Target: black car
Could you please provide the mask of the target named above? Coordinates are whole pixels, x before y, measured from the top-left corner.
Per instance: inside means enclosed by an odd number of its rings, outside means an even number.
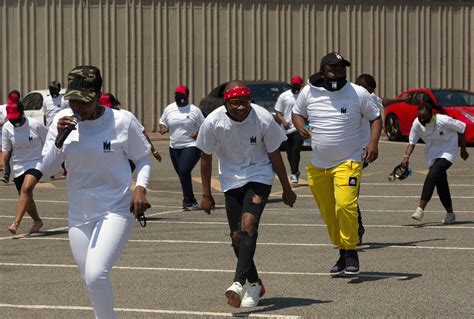
[[[280,94],[290,89],[290,85],[288,83],[279,81],[265,81],[244,81],[245,85],[251,89],[252,93],[252,102],[257,104],[267,109],[271,113],[275,116],[275,111],[274,106]],[[215,109],[224,104],[224,99],[223,99],[225,87],[228,82],[221,84],[212,90],[207,96],[203,98],[199,104],[199,106],[205,117]]]

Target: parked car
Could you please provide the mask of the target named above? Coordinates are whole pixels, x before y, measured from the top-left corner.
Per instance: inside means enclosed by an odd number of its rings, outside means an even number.
[[[22,98],[22,102],[24,106],[26,116],[34,118],[42,123],[43,123],[43,113],[41,110],[45,97],[49,96],[50,94],[49,90],[38,90],[32,91],[28,93]],[[59,92],[62,94],[67,90],[63,89]]]
[[[275,111],[274,106],[280,94],[290,89],[290,85],[288,83],[279,81],[244,81],[245,85],[251,89],[252,93],[252,102],[257,104],[267,109],[271,113],[275,116]],[[206,116],[218,107],[224,104],[224,90],[228,82],[224,82],[215,88],[205,97],[199,102],[199,107],[205,116]]]
[[[407,93],[411,95],[411,99],[407,102],[396,103],[386,108],[385,113],[385,132],[389,140],[393,141],[400,140],[409,136],[410,130],[413,122],[417,115],[417,106],[422,102],[426,102],[433,105],[434,112],[441,114],[445,114],[463,122],[466,123],[466,141],[469,143],[474,143],[474,93],[462,90],[450,89],[430,89],[423,88],[404,91],[400,95]]]
[[[257,104],[267,109],[272,114],[275,116],[275,111],[274,107],[280,94],[290,89],[291,88],[288,83],[279,81],[265,81],[243,81],[252,91],[252,102]],[[224,104],[224,90],[228,82],[224,82],[215,88],[205,97],[199,102],[199,107],[205,116],[206,116],[218,107]],[[304,140],[303,147],[306,148],[311,148],[311,138]],[[281,148],[283,150],[285,146],[284,142]]]

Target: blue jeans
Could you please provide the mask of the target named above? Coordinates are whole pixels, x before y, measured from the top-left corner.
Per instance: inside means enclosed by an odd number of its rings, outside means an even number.
[[[170,155],[172,162],[174,168],[179,177],[182,189],[184,200],[188,203],[195,203],[196,201],[194,196],[192,184],[191,173],[193,169],[196,165],[200,158],[201,152],[199,148],[192,146],[191,147],[181,148],[183,149],[170,148]]]

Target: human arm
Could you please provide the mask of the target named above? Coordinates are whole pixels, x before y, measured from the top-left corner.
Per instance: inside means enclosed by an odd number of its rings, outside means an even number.
[[[306,119],[302,116],[298,114],[292,113],[292,121],[294,125],[297,129],[302,138],[306,139],[311,137],[311,131],[307,128],[306,127]]]
[[[382,127],[382,121],[380,117],[379,117],[374,120],[370,121],[370,131],[371,133],[370,140],[364,152],[364,162],[369,163],[374,162],[378,157],[378,145],[381,133]]]
[[[277,123],[282,124],[284,128],[288,130],[291,126],[290,125],[284,118],[283,114],[281,112],[277,111],[276,112],[276,119]]]
[[[215,202],[212,195],[211,190],[211,186],[212,164],[212,154],[207,154],[202,151],[200,165],[201,173],[202,187],[203,193],[201,201],[201,206],[206,213],[209,214],[215,209]]]
[[[62,133],[64,123],[61,120],[65,120],[67,117],[63,117],[52,123],[50,127],[43,146],[42,153],[43,158],[40,165],[43,175],[50,176],[54,175],[61,167],[61,163],[65,160],[62,148],[58,148],[55,144],[58,134],[59,129]],[[60,120],[62,124],[59,124]]]
[[[137,176],[137,180],[135,189],[133,193],[132,200],[133,213],[135,217],[137,217],[144,213],[149,206],[146,196],[146,189],[148,185],[151,173],[151,158],[147,155],[135,162],[136,166]]]
[[[278,149],[273,152],[268,153],[269,158],[273,168],[279,179],[283,190],[282,199],[285,204],[292,207],[296,200],[297,196],[295,192],[291,188],[287,175],[286,169],[282,159],[280,151]]]
[[[143,129],[143,133],[145,137],[149,143],[151,148],[151,153],[154,157],[154,158],[160,162],[161,162],[162,159],[160,154],[159,153],[155,148],[152,142],[149,137]]]
[[[409,143],[404,153],[403,158],[401,163],[402,167],[408,167],[409,165],[409,161],[410,157],[416,146],[416,144],[413,144]]]
[[[466,139],[465,132],[461,133],[458,133],[458,139],[460,147],[460,156],[463,160],[467,160],[469,158],[469,154],[466,149]]]
[[[395,103],[406,102],[407,104],[410,100],[412,96],[410,93],[405,93],[400,96],[401,97],[391,98],[384,98],[382,99],[384,108],[385,107],[387,107]]]

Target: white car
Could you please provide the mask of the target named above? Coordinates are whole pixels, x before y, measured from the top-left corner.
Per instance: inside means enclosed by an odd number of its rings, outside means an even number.
[[[26,116],[34,118],[41,123],[45,122],[44,121],[43,117],[44,115],[41,110],[45,97],[49,96],[50,94],[49,90],[45,90],[38,90],[32,91],[28,93],[22,98],[22,102],[24,106],[25,114]],[[67,90],[63,89],[59,92],[62,94]]]

